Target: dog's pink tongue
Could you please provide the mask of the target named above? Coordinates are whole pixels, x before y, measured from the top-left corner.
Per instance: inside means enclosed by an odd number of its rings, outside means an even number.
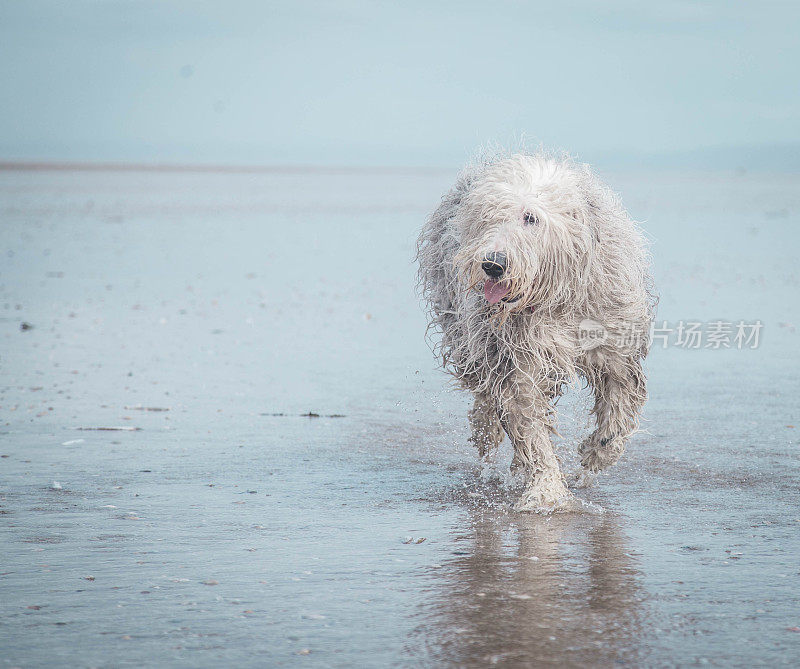
[[[484,292],[486,300],[491,304],[496,304],[508,293],[511,285],[491,279],[485,281]]]

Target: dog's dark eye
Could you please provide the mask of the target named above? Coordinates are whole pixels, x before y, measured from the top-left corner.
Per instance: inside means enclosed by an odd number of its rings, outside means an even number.
[[[539,221],[536,215],[530,212],[525,212],[523,218],[525,225],[538,225]]]

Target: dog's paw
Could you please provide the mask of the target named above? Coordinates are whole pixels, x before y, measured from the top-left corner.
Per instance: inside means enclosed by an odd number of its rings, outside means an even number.
[[[581,457],[581,465],[585,471],[598,472],[611,466],[617,462],[623,453],[625,448],[625,440],[614,435],[605,438],[601,438],[596,434],[592,434],[581,443],[578,450]]]
[[[525,493],[519,498],[513,507],[515,511],[522,512],[529,512],[547,515],[557,513],[565,513],[582,511],[584,506],[582,502],[571,493],[567,492],[567,494],[557,498],[551,498],[538,496]]]
[[[514,511],[532,512],[546,514],[579,510],[581,504],[567,488],[562,478],[558,477],[554,480],[531,482],[514,505]]]

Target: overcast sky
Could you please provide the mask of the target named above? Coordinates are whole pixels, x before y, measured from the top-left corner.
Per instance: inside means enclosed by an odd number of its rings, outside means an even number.
[[[197,2],[134,0],[80,1],[0,0],[0,159],[119,160],[195,161],[233,163],[452,164],[489,140],[505,142],[519,135],[582,155],[690,150],[702,147],[800,143],[800,2],[706,2],[615,0],[607,2],[357,2],[353,1]]]

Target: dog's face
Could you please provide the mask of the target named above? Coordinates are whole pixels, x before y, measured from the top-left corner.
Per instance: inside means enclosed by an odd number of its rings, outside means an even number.
[[[454,221],[460,237],[460,247],[454,260],[466,290],[483,290],[484,298],[489,304],[500,304],[507,311],[549,306],[570,296],[586,279],[591,262],[594,236],[579,172],[565,163],[538,156],[516,155],[492,164],[473,182]]]

